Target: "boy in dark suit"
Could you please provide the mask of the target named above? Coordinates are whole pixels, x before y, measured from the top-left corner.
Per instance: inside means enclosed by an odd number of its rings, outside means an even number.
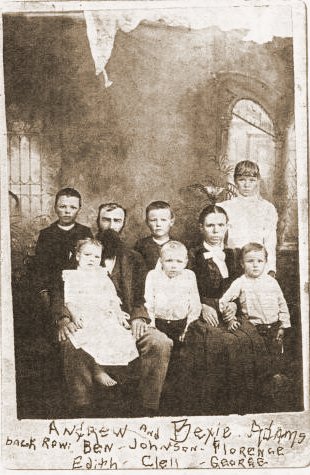
[[[79,192],[72,188],[63,188],[56,194],[55,203],[55,209],[58,219],[48,227],[40,231],[36,247],[36,260],[35,289],[38,294],[43,307],[48,311],[50,304],[50,300],[53,289],[54,283],[60,281],[62,271],[70,266],[70,261],[75,251],[75,247],[78,241],[92,236],[91,229],[75,221],[81,208],[81,196]]]
[[[161,249],[163,245],[170,241],[170,230],[174,223],[174,214],[170,206],[170,204],[164,201],[154,201],[149,204],[146,209],[146,223],[151,232],[151,235],[138,240],[135,245],[134,249],[140,253],[143,256],[147,270],[154,269],[160,256]]]

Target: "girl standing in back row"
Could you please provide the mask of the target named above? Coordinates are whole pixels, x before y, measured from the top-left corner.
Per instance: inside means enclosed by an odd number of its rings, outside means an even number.
[[[261,197],[259,190],[260,178],[260,173],[258,165],[251,161],[246,160],[237,163],[234,172],[234,178],[235,184],[238,190],[238,196],[219,204],[227,213],[229,222],[227,247],[232,249],[241,248],[250,242],[257,242],[263,245],[266,249],[268,255],[267,268],[267,272],[274,277],[276,272],[276,260],[277,226],[278,216],[274,205]]]

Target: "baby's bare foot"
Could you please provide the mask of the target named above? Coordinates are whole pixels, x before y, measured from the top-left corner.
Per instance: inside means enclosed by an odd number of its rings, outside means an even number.
[[[107,374],[107,373],[103,371],[101,372],[97,372],[94,377],[95,377],[96,382],[105,386],[110,387],[111,387],[117,384],[117,381],[116,381]]]

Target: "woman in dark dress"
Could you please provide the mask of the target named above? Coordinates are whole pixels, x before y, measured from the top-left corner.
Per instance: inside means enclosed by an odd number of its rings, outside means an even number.
[[[237,305],[233,302],[224,315],[220,314],[218,306],[219,299],[230,285],[233,280],[241,274],[241,269],[236,250],[224,249],[224,238],[227,230],[228,220],[226,212],[218,206],[210,205],[201,212],[199,222],[203,240],[199,246],[190,250],[190,262],[189,267],[195,272],[203,308],[201,317],[190,325],[185,340],[181,355],[182,376],[181,381],[184,405],[183,409],[188,414],[206,415],[257,412],[261,410],[257,396],[257,389],[260,385],[263,377],[262,371],[266,352],[263,341],[253,325],[246,321],[242,322],[241,327],[233,333],[227,330],[227,322],[236,315]]]

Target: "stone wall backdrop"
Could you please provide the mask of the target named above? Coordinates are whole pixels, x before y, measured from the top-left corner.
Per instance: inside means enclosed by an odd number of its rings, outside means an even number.
[[[197,239],[197,214],[209,197],[190,186],[194,184],[225,184],[228,172],[225,160],[232,109],[238,100],[248,99],[259,104],[270,117],[275,130],[276,170],[273,200],[280,213],[286,213],[288,195],[293,188],[286,178],[294,179],[294,162],[289,173],[283,173],[289,151],[294,150],[292,118],[294,97],[292,38],[276,38],[264,44],[243,40],[246,31],[237,29],[224,32],[215,26],[197,30],[142,23],[129,34],[118,30],[107,70],[113,85],[105,89],[102,75],[97,76],[88,41],[83,14],[44,17],[16,15],[4,16],[4,56],[5,90],[8,132],[18,135],[37,133],[41,140],[41,211],[26,217],[20,209],[15,235],[16,241],[28,228],[29,236],[21,252],[31,257],[39,228],[54,219],[53,196],[59,187],[74,186],[81,192],[84,202],[79,221],[94,226],[98,205],[106,201],[118,201],[128,209],[128,221],[124,236],[130,245],[141,235],[148,234],[144,222],[144,208],[151,200],[169,200],[176,212],[175,235],[187,242]],[[285,293],[292,307],[297,337],[293,339],[293,347],[300,357],[298,299],[286,285]],[[279,279],[283,280],[289,262],[292,279],[297,282],[298,262],[293,248],[294,259],[280,257]],[[295,236],[288,232],[291,241],[297,242],[297,229],[294,225]],[[300,406],[300,393],[295,399],[295,408]]]

